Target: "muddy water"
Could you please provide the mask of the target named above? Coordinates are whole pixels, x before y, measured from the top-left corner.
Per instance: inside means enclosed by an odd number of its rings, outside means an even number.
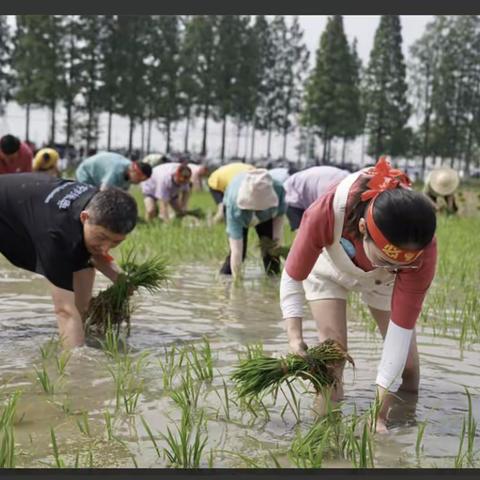
[[[42,467],[53,464],[50,427],[55,429],[60,456],[71,467],[78,452],[80,465],[115,467],[125,466],[158,467],[168,465],[163,457],[159,459],[140,419],[141,413],[156,436],[160,450],[167,445],[156,433],[165,432],[168,425],[173,431],[180,416],[178,408],[163,390],[162,377],[158,362],[163,356],[165,347],[184,342],[199,341],[204,335],[209,339],[214,353],[214,382],[201,391],[199,405],[207,410],[208,453],[212,448],[217,451],[213,458],[214,466],[246,466],[241,459],[220,450],[237,452],[262,465],[274,465],[268,459],[270,450],[283,466],[293,466],[287,454],[297,429],[305,430],[314,420],[312,394],[302,395],[300,427],[290,409],[282,416],[283,399],[270,409],[271,419],[254,417],[231,406],[231,419],[227,420],[214,389],[223,395],[222,376],[227,380],[232,367],[247,344],[262,341],[266,352],[286,354],[286,338],[281,324],[278,303],[278,280],[265,278],[256,265],[248,264],[243,285],[233,286],[231,281],[216,274],[217,265],[202,266],[196,265],[184,266],[177,272],[166,291],[154,297],[143,295],[137,297],[138,309],[134,316],[129,344],[134,358],[144,351],[150,351],[149,362],[141,372],[145,387],[135,415],[116,414],[114,384],[107,368],[110,362],[99,348],[85,347],[75,351],[67,367],[66,378],[57,384],[55,396],[49,397],[43,392],[36,378],[34,367],[42,368],[40,349],[57,332],[49,295],[44,279],[10,267],[0,259],[0,365],[1,399],[16,389],[23,392],[18,405],[15,429],[17,465]],[[474,416],[480,420],[479,346],[475,345],[461,352],[455,340],[433,336],[427,329],[418,334],[422,372],[421,389],[418,399],[406,396],[394,402],[390,415],[391,432],[374,440],[375,465],[380,467],[423,466],[452,466],[457,453],[462,422],[467,406],[464,385],[469,388],[473,398]],[[369,333],[365,325],[350,311],[349,330],[349,348],[357,366],[355,376],[349,367],[345,374],[346,394],[344,410],[347,414],[355,408],[361,413],[367,409],[372,399],[376,367],[382,350],[378,333]],[[419,422],[427,422],[420,458],[414,454]],[[307,344],[315,341],[315,326],[308,313],[304,328]],[[112,414],[113,431],[118,441],[108,441],[104,415],[107,410]],[[83,411],[88,418],[90,435],[80,432]],[[326,466],[352,466],[347,460],[327,461]],[[97,289],[108,284],[103,278],[97,278]],[[47,368],[55,380],[55,365],[51,362]]]

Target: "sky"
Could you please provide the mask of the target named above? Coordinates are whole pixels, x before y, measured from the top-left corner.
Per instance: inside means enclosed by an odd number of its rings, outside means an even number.
[[[380,20],[380,15],[344,15],[344,26],[349,42],[357,39],[357,49],[364,66],[368,63],[370,52],[373,45],[374,35]],[[310,63],[313,68],[320,37],[325,28],[328,15],[305,15],[298,17],[304,33],[304,40],[310,52]],[[401,20],[403,42],[402,46],[405,57],[409,58],[409,48],[422,34],[427,23],[433,20],[433,16],[424,16],[402,15]],[[25,110],[12,102],[7,108],[6,116],[0,118],[0,132],[8,131],[22,137],[25,132]],[[46,141],[51,117],[46,109],[35,109],[31,116],[31,138],[39,145]],[[236,130],[231,122],[227,127],[229,140],[227,144],[227,157],[239,152],[242,156],[251,152],[251,134],[243,131],[238,143],[236,139]],[[113,147],[124,147],[128,131],[128,123],[126,119],[114,115]],[[210,156],[215,157],[219,155],[221,140],[221,125],[210,122],[208,139]],[[191,151],[199,150],[201,145],[201,121],[197,120],[192,127],[190,147]],[[362,151],[364,150],[360,139],[349,144],[347,153],[349,157],[362,158],[362,163],[369,160]],[[163,152],[165,147],[165,136],[156,127],[151,137],[154,151]],[[173,135],[173,149],[182,149],[185,127],[182,122],[177,125]],[[266,150],[266,135],[257,133],[255,141],[255,156],[265,155]],[[287,146],[287,157],[295,160],[298,156],[295,148],[298,143],[297,134],[293,133],[289,138]],[[272,155],[275,159],[280,156],[282,149],[282,138],[274,134],[272,145]],[[58,132],[58,141],[64,141],[64,133],[60,127],[64,122],[64,109],[59,106],[57,118]],[[99,143],[99,148],[106,148],[106,114],[100,117],[102,132]],[[140,128],[137,128],[134,134],[134,147],[140,147]],[[342,146],[334,146],[334,153],[337,157]],[[14,16],[9,16],[9,23],[15,25]],[[291,23],[293,16],[286,16],[286,21]],[[321,150],[319,143],[317,151]]]

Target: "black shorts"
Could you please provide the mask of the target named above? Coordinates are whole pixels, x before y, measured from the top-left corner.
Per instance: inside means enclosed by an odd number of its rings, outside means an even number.
[[[224,192],[218,191],[220,190],[215,190],[209,187],[210,192],[214,200],[217,205],[223,202]]]
[[[289,206],[287,208],[286,214],[292,231],[294,231],[298,229],[300,225],[305,210],[300,208]]]

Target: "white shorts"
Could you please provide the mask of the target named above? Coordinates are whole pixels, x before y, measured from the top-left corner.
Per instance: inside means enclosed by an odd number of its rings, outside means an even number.
[[[339,299],[346,300],[350,291],[355,291],[360,292],[363,300],[368,306],[379,310],[390,311],[394,280],[392,280],[392,276],[385,272],[381,271],[376,275],[365,276],[365,278],[353,278],[351,275],[343,274],[334,269],[329,262],[324,259],[322,254],[317,261],[311,273],[303,283],[306,298],[309,302],[326,299]]]

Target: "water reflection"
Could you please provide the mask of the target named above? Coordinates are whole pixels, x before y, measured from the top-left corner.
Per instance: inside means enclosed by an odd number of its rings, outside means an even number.
[[[246,344],[263,342],[265,351],[272,354],[286,354],[287,347],[278,300],[278,279],[266,278],[255,264],[247,263],[244,282],[236,285],[232,280],[217,273],[217,265],[189,265],[181,268],[164,291],[154,297],[144,294],[136,298],[138,308],[132,319],[132,331],[128,343],[134,354],[149,350],[153,360],[144,368],[145,390],[138,409],[156,432],[165,430],[169,415],[178,418],[170,399],[164,395],[158,359],[171,344],[201,340],[205,335],[211,343],[215,361],[215,379],[212,388],[222,388],[222,375],[226,380]],[[79,431],[77,421],[82,411],[88,411],[93,437],[105,440],[104,413],[115,409],[115,394],[113,381],[106,367],[108,360],[96,344],[76,350],[68,367],[68,375],[59,385],[54,399],[50,401],[42,391],[35,376],[33,365],[41,365],[40,347],[56,334],[56,325],[48,289],[41,278],[11,269],[2,262],[0,268],[0,376],[4,394],[20,387],[24,392],[19,407],[19,421],[16,431],[16,442],[29,453],[18,460],[20,465],[41,466],[40,461],[51,461],[50,426],[54,427],[65,456],[88,449],[89,441]],[[421,364],[421,381],[419,395],[400,393],[392,398],[389,415],[390,433],[375,440],[377,466],[415,466],[418,462],[414,455],[419,422],[427,422],[421,466],[452,466],[457,451],[461,426],[467,404],[463,385],[468,386],[473,397],[474,416],[480,418],[478,363],[479,348],[475,345],[461,353],[455,340],[435,336],[425,328],[418,336]],[[245,455],[255,458],[277,448],[287,451],[299,427],[291,412],[281,416],[279,410],[268,420],[248,426],[249,417],[243,417],[237,412],[231,413],[237,423],[219,419],[220,401],[210,392],[203,396],[211,414],[208,429],[213,449],[235,449]],[[382,345],[378,333],[369,333],[361,322],[351,317],[348,325],[349,347],[357,368],[346,368],[344,413],[365,411],[373,400],[374,382]],[[116,422],[117,433],[124,443],[112,448],[94,448],[96,466],[132,466],[132,453],[140,466],[164,466],[165,462],[159,459],[141,422],[135,417],[120,417]],[[304,395],[301,402],[305,428],[314,421],[312,395]],[[304,330],[307,344],[316,341],[316,327],[307,310]],[[218,454],[216,466],[244,466],[240,459]],[[66,416],[61,406],[68,398],[71,414]],[[99,276],[96,288],[106,287],[107,281]],[[331,466],[350,466],[337,460]],[[280,462],[290,465],[285,455]]]

